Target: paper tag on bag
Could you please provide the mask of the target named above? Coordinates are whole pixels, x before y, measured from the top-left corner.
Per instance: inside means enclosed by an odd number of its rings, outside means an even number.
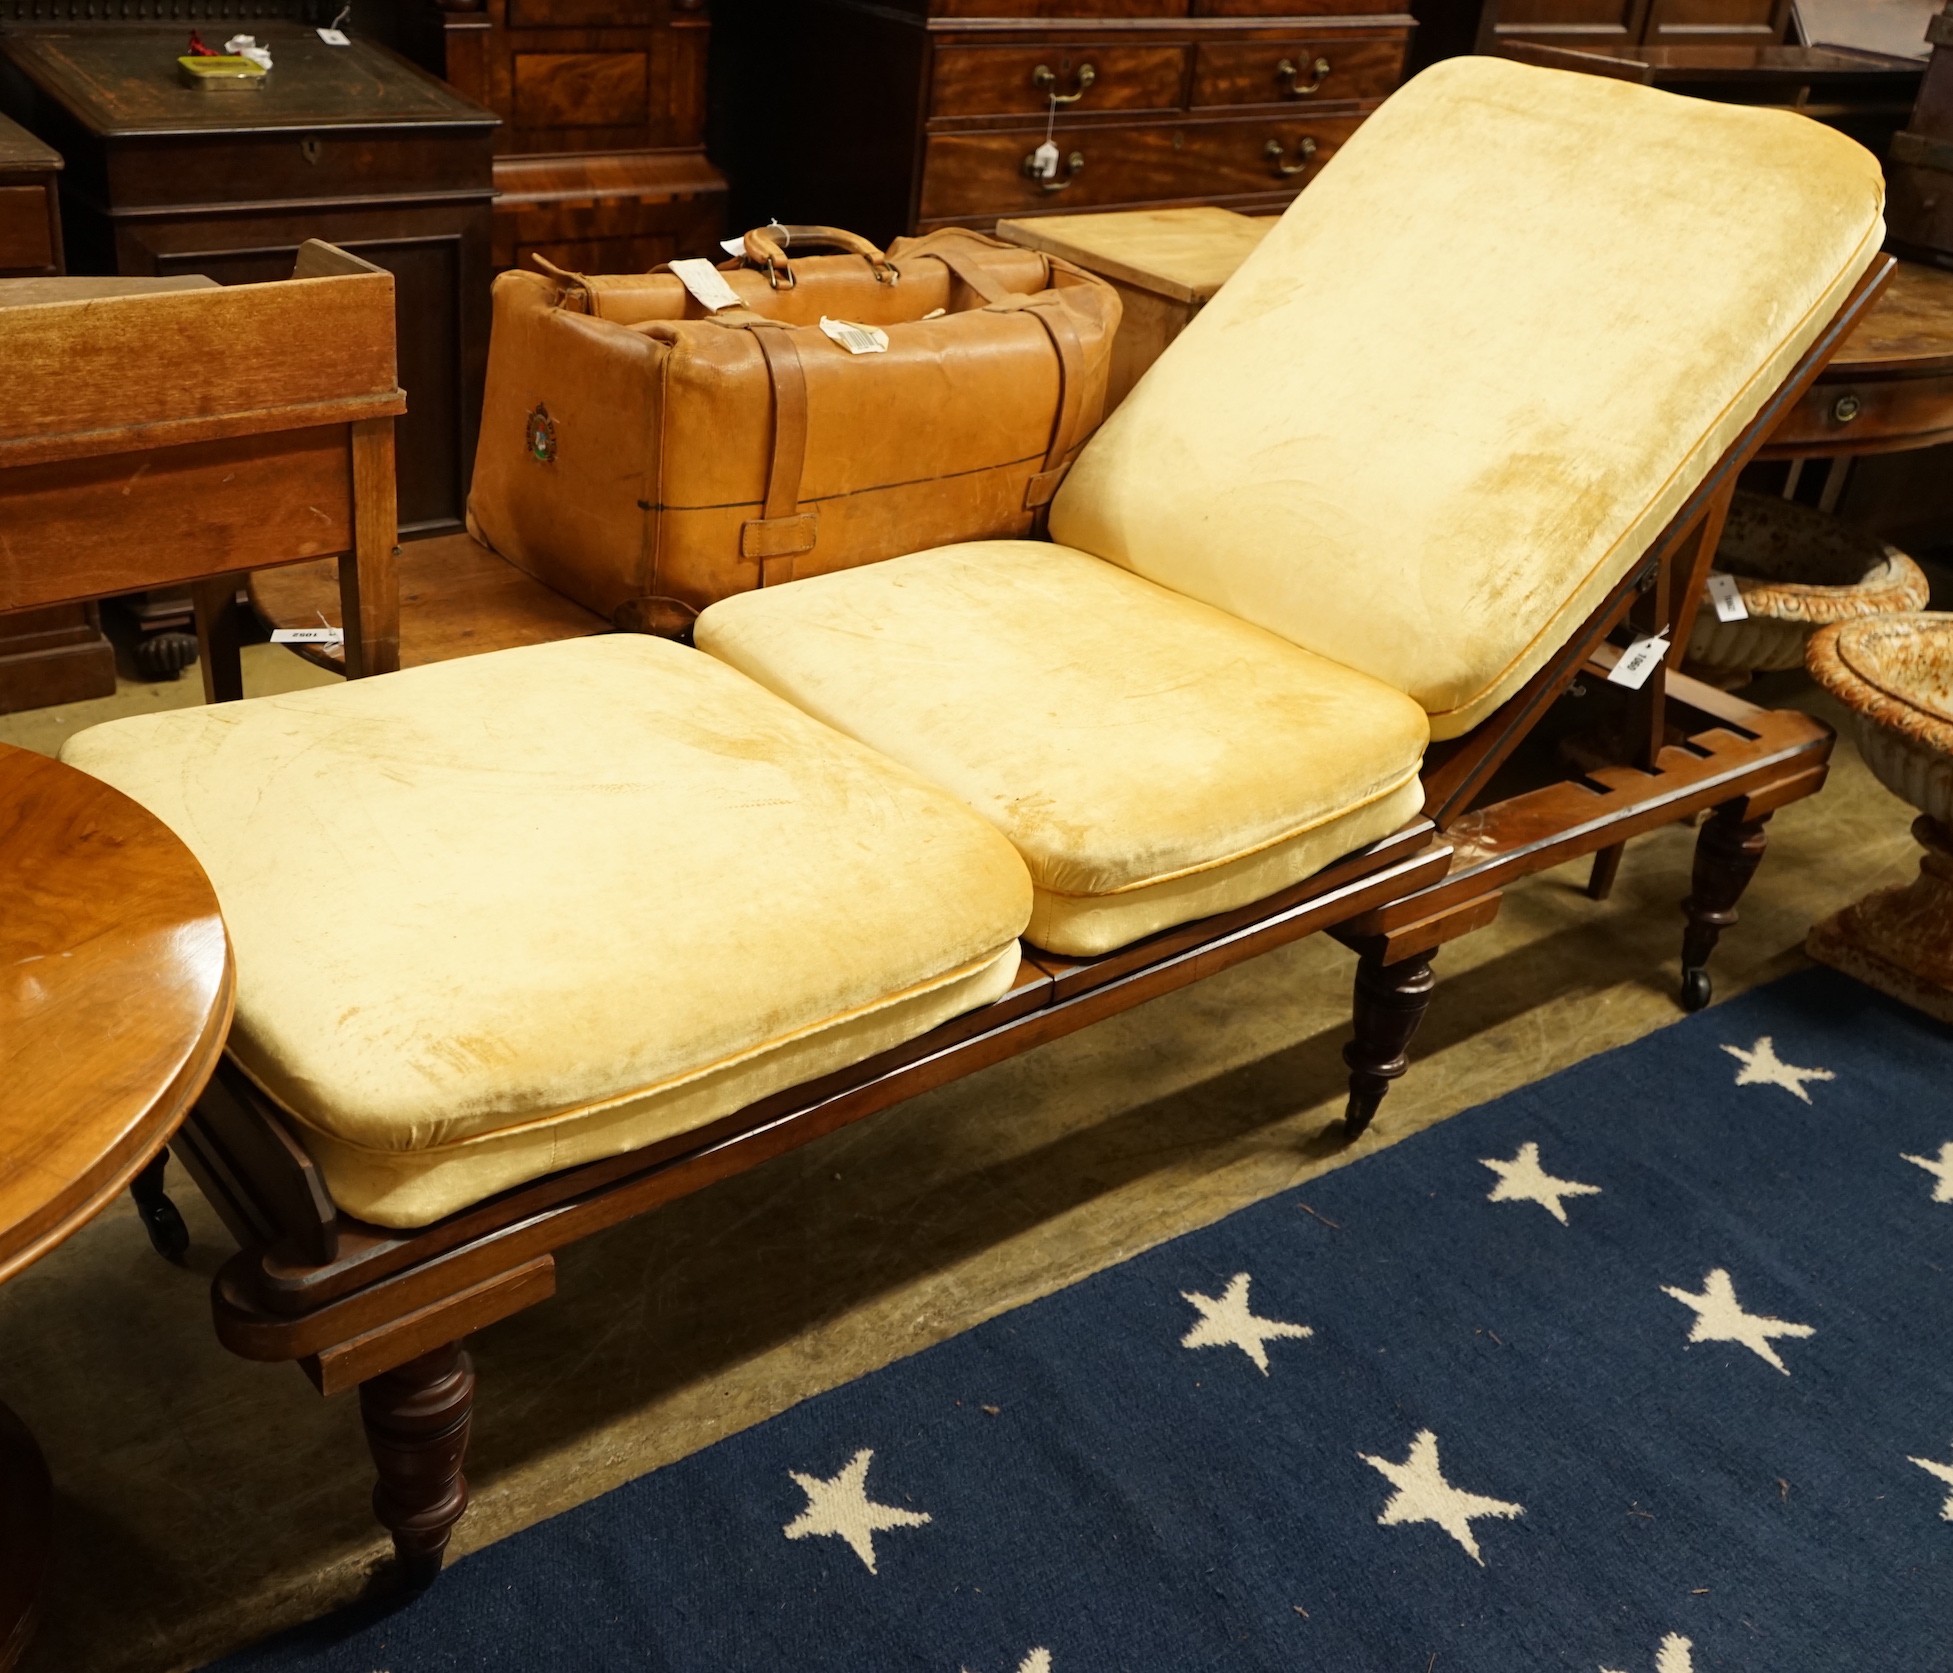
[[[1707,581],[1707,593],[1719,621],[1726,623],[1738,622],[1748,619],[1749,613],[1735,576],[1725,573],[1711,571]]]
[[[1664,635],[1638,637],[1628,646],[1607,676],[1608,681],[1631,690],[1638,690],[1665,658],[1670,644]]]
[[[350,38],[339,28],[319,28],[316,32],[320,40],[329,46],[348,47],[351,43]]]
[[[736,257],[743,257],[745,253],[744,237],[734,237],[721,240],[721,247],[730,255]]]
[[[315,628],[280,628],[272,630],[269,641],[274,644],[293,645],[342,646],[344,637],[343,629],[336,627],[319,627]]]
[[[672,261],[669,266],[674,275],[678,276],[692,296],[703,306],[712,312],[741,305],[741,299],[721,273],[705,258],[685,258]]]
[[[819,324],[822,332],[853,355],[884,352],[890,347],[888,335],[882,329],[822,316]]]

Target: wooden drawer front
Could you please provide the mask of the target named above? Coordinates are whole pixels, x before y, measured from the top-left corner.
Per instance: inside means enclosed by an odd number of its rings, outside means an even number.
[[[1407,36],[1397,34],[1212,45],[1199,47],[1191,102],[1194,107],[1264,104],[1303,104],[1382,99],[1393,90],[1401,76]]]
[[[1765,446],[1765,456],[1845,455],[1913,448],[1953,439],[1953,372],[1926,376],[1834,382],[1827,378],[1815,384],[1781,421]]]
[[[641,52],[562,54],[524,52],[513,56],[513,126],[522,129],[639,127],[650,120],[648,56]]]
[[[1042,136],[1037,130],[935,135],[928,142],[919,216],[922,221],[1094,208],[1118,204],[1257,195],[1301,188],[1358,125],[1359,116],[1331,118],[1267,117],[1223,122],[1096,126],[1057,132],[1061,156],[1081,155],[1085,163],[1062,190],[1048,191],[1022,174],[1023,161]],[[1266,150],[1272,140],[1282,144],[1282,163],[1293,166],[1303,154],[1305,140],[1314,144],[1302,172],[1284,176]]]
[[[1098,46],[1074,43],[1035,46],[945,48],[936,54],[930,115],[935,118],[995,115],[1044,116],[1051,91],[1074,100],[1060,106],[1060,118],[1103,111],[1171,110],[1180,108],[1187,50],[1181,46]],[[1048,70],[1053,80],[1049,87],[1040,85],[1037,71]]]
[[[1771,43],[1781,38],[1783,27],[1783,0],[1653,0],[1643,39],[1650,45]]]
[[[935,0],[929,9],[932,15],[943,17],[973,17],[1076,18],[1080,17],[1125,19],[1185,17],[1189,13],[1190,0]]]
[[[508,18],[509,27],[612,28],[652,24],[660,21],[665,8],[656,0],[510,0]]]
[[[1480,44],[1489,47],[1493,41],[1509,39],[1547,41],[1570,45],[1639,42],[1644,25],[1647,0],[1499,0],[1488,37]]]
[[[0,186],[0,273],[11,271],[43,272],[53,264],[48,197],[45,187],[38,185]]]

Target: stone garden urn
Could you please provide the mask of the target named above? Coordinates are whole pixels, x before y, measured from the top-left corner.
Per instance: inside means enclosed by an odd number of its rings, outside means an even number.
[[[1689,667],[1716,683],[1730,684],[1748,674],[1802,667],[1807,639],[1820,627],[1863,617],[1923,610],[1928,600],[1928,580],[1913,559],[1880,539],[1820,511],[1773,496],[1738,491],[1716,554],[1713,569],[1732,575],[1748,612],[1747,620],[1721,622],[1706,600],[1696,618],[1687,652]]]
[[[1924,850],[1917,879],[1909,884],[1877,891],[1814,927],[1806,944],[1812,956],[1945,1021],[1953,1022],[1953,614],[1921,612],[1845,622],[1818,632],[1808,646],[1808,668],[1815,679],[1850,710],[1860,753],[1881,782],[1920,812],[1911,829]]]

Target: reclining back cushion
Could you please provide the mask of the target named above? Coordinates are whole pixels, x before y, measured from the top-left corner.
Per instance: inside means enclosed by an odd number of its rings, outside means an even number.
[[[1876,159],[1852,141],[1801,116],[1688,99],[1621,82],[1465,57],[1420,74],[1367,122],[1142,381],[1079,458],[1053,507],[1051,535],[1402,689],[1429,711],[1435,738],[1459,736],[1520,688],[1639,558],[1841,305],[1881,244],[1882,181]]]

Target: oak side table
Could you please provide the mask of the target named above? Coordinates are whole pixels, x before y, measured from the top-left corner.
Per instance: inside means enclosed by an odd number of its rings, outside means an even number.
[[[234,972],[227,937],[212,887],[186,846],[135,802],[90,776],[28,751],[0,745],[0,1181],[0,1282],[21,1271],[102,1211],[157,1158],[217,1063],[234,1007]],[[25,1427],[0,1404],[0,1673],[14,1666],[33,1630],[46,1561],[51,1486],[42,1457]]]

